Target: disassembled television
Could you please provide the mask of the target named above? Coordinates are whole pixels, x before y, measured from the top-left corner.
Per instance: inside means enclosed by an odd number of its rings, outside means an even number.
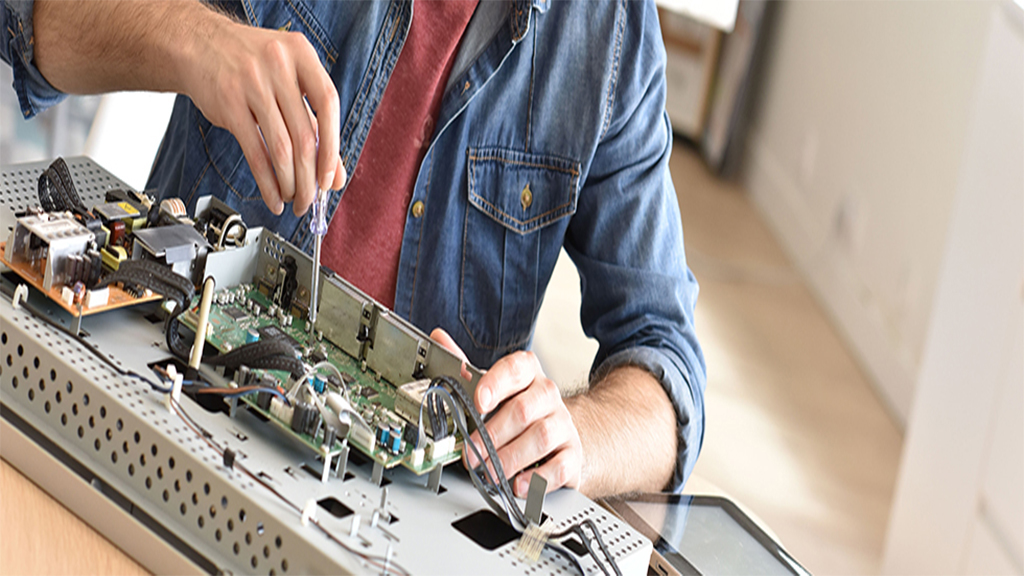
[[[250,228],[232,208],[213,198],[202,198],[191,217],[179,199],[156,202],[152,195],[133,190],[85,157],[3,168],[0,259],[4,263],[0,403],[4,457],[153,571],[308,573],[646,574],[652,542],[574,490],[558,490],[544,498],[544,482],[537,478],[525,510],[499,472],[463,467],[464,437],[483,423],[471,400],[481,373],[330,270],[320,271],[319,290],[312,290],[311,258],[268,229]],[[311,323],[311,306],[320,310]]]

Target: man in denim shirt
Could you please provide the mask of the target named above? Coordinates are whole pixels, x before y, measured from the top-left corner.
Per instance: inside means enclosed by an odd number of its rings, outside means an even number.
[[[483,1],[473,11],[442,80],[435,123],[429,127],[397,238],[393,309],[438,339],[487,370],[474,399],[481,412],[495,412],[487,424],[516,493],[525,494],[530,466],[549,480],[549,490],[568,485],[592,496],[640,490],[680,490],[697,459],[703,436],[705,367],[692,322],[698,286],[685,264],[680,218],[668,167],[672,136],[664,109],[664,52],[653,2],[556,2],[552,0]],[[311,250],[308,209],[318,186],[345,191],[349,173],[389,169],[360,163],[373,121],[414,20],[411,3],[287,2],[226,2],[215,10],[193,2],[84,2],[4,0],[2,57],[14,67],[14,87],[26,118],[70,94],[139,89],[181,93],[148,183],[163,195],[178,195],[193,209],[197,198],[212,193],[237,208],[249,225],[267,225],[305,250]],[[542,297],[562,246],[581,272],[583,328],[600,343],[587,392],[563,399],[528,349]],[[337,212],[342,194],[332,193],[327,214]]]

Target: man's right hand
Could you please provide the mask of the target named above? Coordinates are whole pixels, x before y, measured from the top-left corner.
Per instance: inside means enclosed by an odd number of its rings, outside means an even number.
[[[317,186],[340,190],[347,176],[339,155],[340,109],[337,91],[308,40],[300,34],[255,28],[239,23],[196,2],[157,0],[87,1],[37,0],[33,16],[36,64],[48,81],[60,90],[71,93],[95,93],[122,90],[172,91],[188,95],[212,123],[231,132],[238,140],[266,204],[277,215],[291,201],[295,215],[304,215],[315,198]]]
[[[210,45],[196,55],[195,74],[188,76],[188,94],[210,122],[231,132],[239,142],[267,206],[276,214],[281,214],[285,203],[292,202],[295,215],[303,215],[316,197],[317,181],[324,189],[339,189],[345,185],[346,172],[339,155],[340,117],[338,92],[308,40],[301,33],[276,31],[250,27],[224,18],[217,25],[217,31],[203,41]],[[310,113],[306,101],[317,116]]]

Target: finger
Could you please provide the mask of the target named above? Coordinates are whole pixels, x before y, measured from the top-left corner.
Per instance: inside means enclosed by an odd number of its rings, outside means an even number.
[[[486,428],[495,446],[499,451],[522,434],[535,423],[551,416],[561,404],[561,399],[554,383],[546,378],[539,378],[530,386],[505,402],[488,420]]]
[[[539,376],[543,376],[543,372],[535,355],[531,352],[519,351],[504,357],[497,361],[480,380],[477,386],[475,394],[475,401],[478,409],[482,414],[490,411],[502,401],[525,389]]]
[[[250,121],[241,123],[234,128],[233,133],[238,141],[266,205],[275,215],[280,215],[284,207],[277,181],[263,138],[260,133],[256,123],[256,119],[250,116]]]
[[[465,354],[454,340],[446,331],[441,328],[435,328],[430,335],[431,338],[454,354],[457,357],[464,361],[468,361],[467,357]]]
[[[490,458],[479,435],[479,431],[473,431],[469,441],[475,444],[483,460],[483,462],[490,477],[496,484],[499,480],[499,477],[494,468],[493,463]],[[475,454],[467,444],[463,450],[464,464],[468,469],[476,469],[480,464],[480,460],[477,459]]]
[[[292,201],[295,191],[293,152],[291,140],[279,110],[275,104],[262,102],[252,108],[257,121],[276,176],[280,199],[284,204]]]
[[[332,190],[340,190],[345,187],[348,178],[347,171],[342,160],[339,155],[333,183],[330,188]]]
[[[477,459],[475,454],[469,444],[470,443],[474,444],[479,452],[484,461],[487,461],[488,456],[478,431],[474,431],[470,436],[463,450],[466,464],[468,468],[474,468],[480,464],[480,460]]]
[[[315,171],[316,155],[316,133],[311,125],[305,102],[295,81],[281,78],[276,86],[277,102],[285,122],[292,145],[293,153],[295,187],[292,199],[294,213],[299,216],[305,213],[315,197],[316,177]]]
[[[533,422],[525,431],[498,450],[498,457],[501,463],[506,478],[512,479],[515,474],[539,461],[550,454],[568,445],[571,438],[570,421],[566,419],[548,417]]]
[[[340,133],[340,106],[338,94],[335,85],[320,62],[308,40],[302,37],[305,44],[304,50],[306,57],[300,58],[296,65],[299,87],[306,96],[318,120],[318,128],[319,148],[317,162],[317,177],[323,188],[334,182],[338,173],[338,166]]]
[[[578,480],[574,480],[574,471],[579,469],[578,453],[572,450],[565,449],[557,452],[548,460],[536,468],[528,469],[518,474],[512,483],[515,495],[521,498],[527,498],[531,477],[535,472],[547,481],[546,492],[550,492],[565,486],[578,488]]]

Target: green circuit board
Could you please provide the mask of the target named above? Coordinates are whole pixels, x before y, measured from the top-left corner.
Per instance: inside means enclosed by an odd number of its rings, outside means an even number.
[[[367,367],[364,363],[341,350],[325,339],[316,340],[311,346],[305,320],[293,316],[290,321],[281,322],[280,316],[269,314],[273,303],[269,297],[251,286],[241,286],[217,293],[208,318],[207,343],[223,354],[245,344],[251,329],[261,338],[281,338],[289,341],[310,365],[315,355],[322,356],[340,371],[349,401],[365,417],[369,414],[381,414],[391,419],[406,421],[395,412],[397,390],[395,385]],[[424,455],[421,462],[415,462],[412,443],[407,443],[401,451],[396,453],[375,443],[372,449],[364,439],[350,431],[349,443],[374,461],[388,468],[402,465],[418,475],[427,474],[437,466],[443,466],[461,459],[461,437],[451,452],[436,459]],[[318,453],[324,454],[322,433],[315,438],[292,429],[290,424],[258,406],[255,393],[240,398],[250,409],[277,425],[283,432],[292,436]],[[197,312],[199,301],[198,295],[191,308],[178,318],[183,324],[195,331],[198,323]],[[268,375],[281,385],[288,383],[290,375],[285,371],[253,370],[259,376]],[[342,451],[340,438],[326,452],[332,456]]]

